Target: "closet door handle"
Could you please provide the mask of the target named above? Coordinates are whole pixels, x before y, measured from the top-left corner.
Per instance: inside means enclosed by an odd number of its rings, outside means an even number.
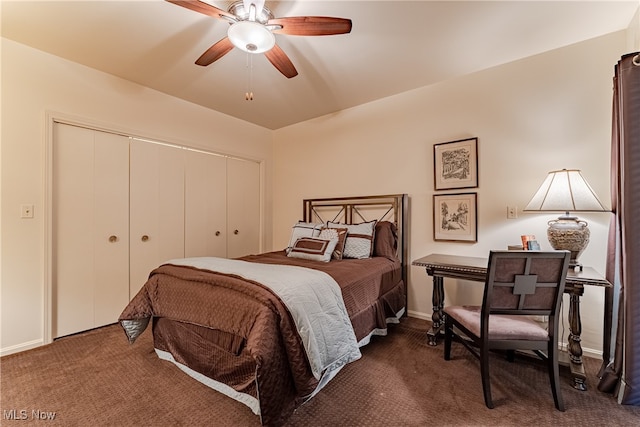
[[[116,235],[111,235],[108,239],[110,243],[116,242],[118,239]]]
[[[235,229],[237,230],[234,230],[234,235],[235,235],[239,234],[239,230]]]
[[[215,234],[215,236],[220,236],[221,232],[220,231],[216,231]]]
[[[141,241],[145,242],[149,240],[149,236],[148,235],[144,235],[141,237]]]

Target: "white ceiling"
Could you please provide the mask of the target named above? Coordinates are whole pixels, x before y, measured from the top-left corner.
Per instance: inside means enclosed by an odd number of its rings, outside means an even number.
[[[402,1],[269,1],[265,1],[276,17],[317,15],[350,18],[353,22],[352,33],[344,35],[313,37],[276,35],[277,43],[289,56],[300,74],[292,79],[285,78],[261,55],[253,55],[252,87],[254,101],[246,101],[244,96],[248,83],[247,54],[236,49],[207,67],[195,66],[194,61],[211,45],[226,35],[227,23],[161,0],[43,1],[3,1],[1,5],[2,36],[53,54],[270,129],[276,129],[403,92],[627,28],[639,6],[639,1]],[[231,1],[205,0],[225,11]]]

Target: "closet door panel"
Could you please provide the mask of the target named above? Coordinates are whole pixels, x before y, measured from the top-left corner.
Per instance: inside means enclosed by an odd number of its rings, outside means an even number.
[[[184,257],[184,172],[183,149],[164,145],[132,140],[130,150],[130,298],[136,295],[147,279],[150,272],[163,263],[171,259]]]
[[[53,166],[53,302],[54,306],[53,333],[54,338],[93,328],[94,272],[94,225],[93,217],[94,185],[93,162],[94,155],[93,132],[89,130],[60,124],[54,124]]]
[[[54,338],[115,322],[120,312],[128,300],[128,138],[68,125],[54,124],[53,166],[53,334]],[[108,241],[111,235],[118,237],[117,241]]]
[[[226,257],[227,253],[227,243],[226,182],[226,161],[224,157],[196,151],[187,151],[186,155],[185,170],[185,257],[207,256]]]
[[[129,161],[129,138],[102,132],[95,132],[95,145],[94,189],[95,225],[96,233],[94,237],[95,259],[95,271],[94,317],[95,327],[117,322],[118,317],[129,301]]]
[[[228,231],[229,235],[227,249],[227,257],[232,258],[259,253],[260,247],[260,164],[256,162],[228,158],[227,163],[227,205]]]

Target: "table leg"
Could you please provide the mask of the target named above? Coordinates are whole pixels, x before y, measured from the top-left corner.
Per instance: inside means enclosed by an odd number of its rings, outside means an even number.
[[[586,376],[582,360],[583,351],[581,345],[581,330],[580,305],[580,288],[574,293],[570,293],[570,304],[568,316],[570,330],[568,340],[569,363],[574,382],[573,387],[582,391],[586,391]]]
[[[444,305],[444,294],[443,277],[439,276],[433,276],[433,286],[432,301],[433,307],[432,322],[432,326],[427,332],[428,345],[436,346],[438,335],[440,335],[444,322],[444,315],[443,311]]]

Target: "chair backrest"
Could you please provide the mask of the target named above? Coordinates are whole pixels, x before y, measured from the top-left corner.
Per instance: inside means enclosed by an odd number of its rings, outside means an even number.
[[[485,286],[482,311],[484,321],[491,314],[528,315],[538,315],[556,317],[560,306],[570,259],[570,251],[491,251],[488,263],[487,277]]]

